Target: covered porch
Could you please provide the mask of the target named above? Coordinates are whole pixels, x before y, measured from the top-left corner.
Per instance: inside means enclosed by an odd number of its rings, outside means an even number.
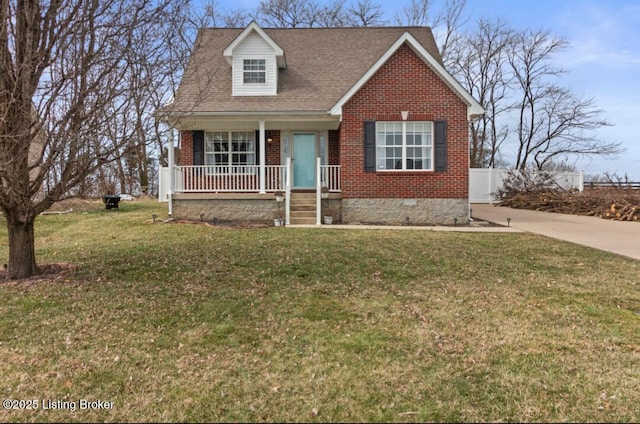
[[[322,221],[324,199],[339,199],[341,191],[341,170],[339,154],[339,120],[332,115],[306,115],[239,117],[196,117],[184,116],[171,124],[180,129],[179,136],[180,159],[176,161],[171,148],[175,143],[169,142],[169,166],[160,170],[159,201],[169,201],[169,211],[172,216],[176,205],[180,216],[195,215],[190,204],[198,203],[197,209],[205,211],[197,214],[203,220],[207,217],[229,219],[239,217],[243,220],[252,220],[252,216],[261,221],[266,221],[268,216],[273,215],[285,224],[291,224],[296,212],[292,206],[292,192],[316,193],[314,222],[319,225]],[[278,199],[280,204],[274,210],[273,205]]]

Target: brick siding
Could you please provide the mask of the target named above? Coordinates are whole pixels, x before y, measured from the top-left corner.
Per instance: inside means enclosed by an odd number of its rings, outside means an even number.
[[[467,106],[417,55],[406,43],[398,49],[378,71],[342,108],[343,114],[340,132],[340,157],[342,168],[342,196],[346,198],[468,198],[468,135]],[[364,173],[364,131],[363,122],[368,120],[381,121],[385,120],[402,121],[401,111],[409,111],[408,121],[425,121],[443,120],[447,122],[447,172],[386,172]]]
[[[192,131],[188,130],[184,130],[180,132],[180,144],[179,165],[184,166],[188,166],[193,165],[193,146]]]

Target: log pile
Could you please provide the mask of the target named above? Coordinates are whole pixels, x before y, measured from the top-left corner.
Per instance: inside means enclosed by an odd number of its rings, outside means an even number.
[[[516,193],[504,198],[499,202],[499,206],[505,206],[514,208],[579,215],[596,216],[606,219],[622,221],[640,221],[640,193],[633,193],[626,190],[606,189],[600,189],[581,192],[559,190],[529,191]]]
[[[623,205],[612,203],[609,211],[604,211],[599,215],[604,219],[609,219],[621,221],[638,221],[640,218],[640,204],[636,203],[635,205],[631,204],[623,204]]]

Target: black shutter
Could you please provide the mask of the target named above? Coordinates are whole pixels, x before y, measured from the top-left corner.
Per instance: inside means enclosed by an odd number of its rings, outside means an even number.
[[[376,144],[375,121],[364,121],[364,171],[369,173],[376,171]]]
[[[193,165],[197,166],[200,165],[204,165],[204,131],[192,131],[193,153]]]
[[[446,132],[446,121],[434,121],[435,159],[435,171],[439,172],[443,172],[447,170],[447,156],[446,139],[447,141]]]

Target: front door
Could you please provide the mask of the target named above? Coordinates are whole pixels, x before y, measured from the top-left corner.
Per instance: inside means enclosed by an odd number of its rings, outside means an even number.
[[[292,151],[293,157],[293,188],[311,188],[315,187],[315,171],[316,151],[315,134],[294,134],[293,139],[293,147]]]

